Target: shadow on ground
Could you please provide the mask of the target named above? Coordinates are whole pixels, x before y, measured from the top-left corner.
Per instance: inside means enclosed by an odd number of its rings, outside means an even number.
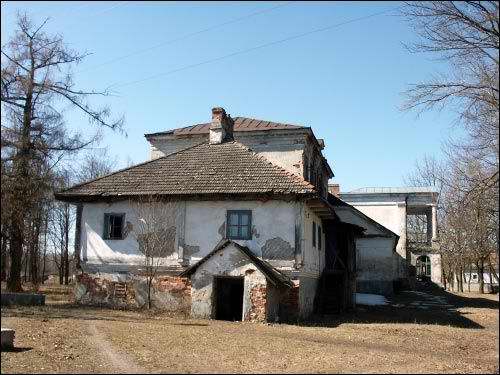
[[[73,303],[67,303],[63,304],[50,304],[43,306],[2,306],[1,312],[2,318],[15,317],[20,317],[34,319],[38,319],[42,321],[46,321],[54,319],[67,319],[109,321],[119,322],[140,323],[145,321],[145,318],[166,317],[170,315],[168,312],[159,311],[135,310],[123,310],[101,307],[80,305]],[[187,318],[179,314],[175,314],[175,318]],[[182,324],[195,324],[187,322]]]
[[[447,304],[453,307],[447,308],[436,306],[429,306],[426,310],[407,305],[422,298],[418,293],[404,291],[394,295],[389,306],[358,306],[356,310],[332,315],[314,316],[311,320],[297,323],[302,326],[313,326],[336,327],[345,323],[361,323],[365,324],[376,323],[400,323],[423,324],[431,324],[473,329],[483,329],[483,326],[467,318],[467,312],[462,312],[456,309],[469,308],[499,309],[499,302],[491,299],[479,297],[461,296],[447,292],[434,284],[427,284],[419,283],[416,288],[416,292],[425,293],[430,296],[443,297]]]
[[[29,351],[33,349],[32,347],[16,347],[12,348],[2,348],[1,351],[4,352],[17,353]]]

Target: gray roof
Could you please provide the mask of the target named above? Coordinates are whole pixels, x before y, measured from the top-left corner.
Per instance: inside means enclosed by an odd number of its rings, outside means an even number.
[[[231,244],[235,246],[239,250],[249,258],[249,259],[265,276],[269,280],[276,286],[292,287],[293,285],[290,279],[265,261],[259,258],[247,247],[228,239],[222,239],[215,247],[212,251],[196,263],[188,268],[179,275],[182,276],[189,276],[193,274],[199,266],[205,262],[219,251]]]
[[[300,125],[294,125],[250,118],[242,117],[234,117],[234,131],[237,132],[263,131],[278,130],[285,130],[308,129]],[[160,132],[145,134],[146,137],[162,135],[183,135],[204,134],[208,134],[211,123],[203,123],[199,124],[178,128]]]
[[[149,195],[175,195],[226,194],[265,194],[278,195],[301,194],[316,194],[314,186],[300,177],[277,166],[240,143],[234,141],[220,144],[211,144],[205,142],[169,155],[145,162],[75,186],[61,191],[56,194],[56,198],[69,201],[74,200],[105,197],[119,197]]]

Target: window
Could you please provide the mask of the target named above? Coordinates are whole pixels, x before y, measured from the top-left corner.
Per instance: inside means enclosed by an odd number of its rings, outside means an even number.
[[[316,224],[313,220],[312,225],[312,246],[315,247],[316,245]]]
[[[227,238],[232,239],[241,239],[246,240],[252,238],[251,227],[251,210],[227,210],[227,229],[226,234]]]
[[[123,228],[124,224],[125,214],[110,214],[106,213],[104,216],[104,226],[103,239],[110,239],[114,240],[119,239],[123,239]]]
[[[424,255],[417,257],[416,266],[417,277],[418,276],[426,276],[430,277],[431,275],[431,262],[429,257]]]
[[[321,250],[322,248],[322,243],[321,230],[321,226],[318,225],[317,227],[318,241],[318,250]]]

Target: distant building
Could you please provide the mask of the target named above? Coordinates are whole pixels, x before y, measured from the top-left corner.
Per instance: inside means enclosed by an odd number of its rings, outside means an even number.
[[[426,187],[403,187],[401,188],[363,188],[348,192],[340,192],[339,198],[353,208],[379,224],[379,234],[372,233],[362,246],[358,238],[357,269],[358,291],[369,292],[389,292],[393,284],[396,288],[400,287],[411,286],[416,278],[427,278],[438,285],[442,285],[441,255],[437,251],[439,247],[438,235],[437,208],[438,193],[434,188]],[[380,239],[384,232],[389,238],[391,233],[399,238],[395,247],[392,242],[387,240],[385,244]],[[358,221],[347,217],[347,213],[343,214],[337,211],[342,220],[364,226]],[[395,250],[391,256],[388,255],[393,248]],[[350,211],[344,208],[345,213]]]

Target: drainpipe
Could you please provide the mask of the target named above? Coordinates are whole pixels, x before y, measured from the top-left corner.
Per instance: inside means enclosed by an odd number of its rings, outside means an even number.
[[[404,220],[405,230],[404,232],[405,238],[404,242],[406,259],[406,275],[408,283],[410,283],[410,276],[409,272],[411,264],[411,255],[408,246],[408,237],[407,222],[407,218],[408,214],[407,213],[408,209],[407,208],[407,204],[409,197],[410,196],[406,195],[405,200],[405,216]]]

